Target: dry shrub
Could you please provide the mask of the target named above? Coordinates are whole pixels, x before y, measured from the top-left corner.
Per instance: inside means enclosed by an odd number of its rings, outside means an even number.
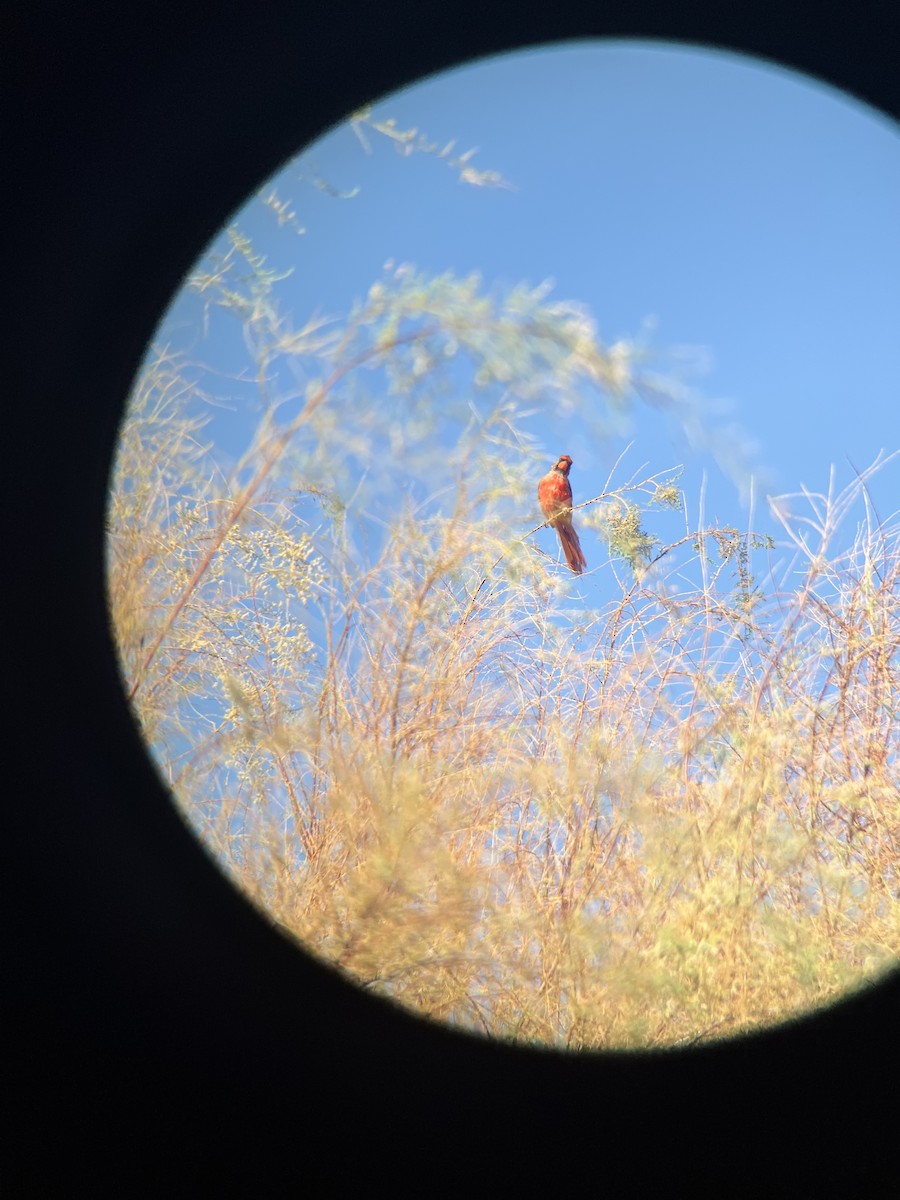
[[[354,980],[423,1013],[487,1035],[582,1048],[681,1044],[752,1028],[821,1004],[885,970],[900,951],[898,755],[900,544],[897,527],[866,526],[843,554],[828,557],[838,526],[866,480],[816,506],[820,542],[812,551],[784,518],[805,562],[789,587],[767,568],[762,588],[749,571],[762,542],[732,531],[708,530],[660,550],[634,521],[622,492],[604,529],[617,562],[630,558],[635,570],[620,588],[607,561],[593,572],[609,579],[608,597],[578,607],[571,580],[511,515],[523,487],[515,443],[486,438],[453,462],[453,484],[440,503],[402,509],[369,542],[319,483],[299,506],[280,480],[252,495],[217,473],[175,400],[187,386],[165,357],[144,378],[125,430],[110,510],[110,600],[125,680],[147,740],[184,814],[234,880],[282,927]],[[675,561],[696,540],[694,561]]]

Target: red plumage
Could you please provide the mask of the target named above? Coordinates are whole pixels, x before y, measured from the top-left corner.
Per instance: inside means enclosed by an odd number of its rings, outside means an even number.
[[[562,454],[551,470],[541,480],[538,487],[538,500],[547,522],[556,530],[569,568],[576,574],[581,574],[587,565],[572,519],[572,491],[568,476],[573,462],[570,456]]]

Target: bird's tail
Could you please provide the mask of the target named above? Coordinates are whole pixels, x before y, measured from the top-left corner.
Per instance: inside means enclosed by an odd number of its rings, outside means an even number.
[[[572,524],[560,522],[557,527],[557,531],[568,566],[576,574],[581,574],[587,566],[587,562],[581,547],[579,537]]]

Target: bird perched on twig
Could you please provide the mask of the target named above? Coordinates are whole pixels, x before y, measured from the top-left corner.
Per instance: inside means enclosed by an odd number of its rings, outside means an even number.
[[[540,481],[538,488],[538,498],[541,509],[548,523],[556,530],[569,568],[576,574],[582,574],[587,564],[572,519],[572,491],[568,477],[573,462],[569,455],[561,455],[551,470]]]

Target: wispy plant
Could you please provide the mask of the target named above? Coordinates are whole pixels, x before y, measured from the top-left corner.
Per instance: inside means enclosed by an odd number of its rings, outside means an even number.
[[[674,541],[654,532],[658,514],[683,506],[677,476],[665,471],[617,480],[577,507],[580,526],[609,552],[578,584],[542,549],[532,493],[548,457],[533,435],[535,410],[594,413],[601,437],[646,396],[684,425],[699,419],[682,390],[645,375],[637,346],[605,345],[585,308],[553,300],[546,287],[488,293],[477,278],[429,277],[393,264],[345,319],[293,321],[278,300],[283,277],[234,229],[223,252],[194,273],[189,286],[241,323],[264,415],[239,462],[227,464],[204,434],[202,377],[162,348],[147,359],[124,422],[109,507],[109,601],[126,689],[151,750],[181,809],[238,884],[279,924],[359,983],[430,1015],[488,1035],[584,1048],[681,1044],[749,1028],[817,1004],[886,968],[900,950],[898,731],[900,644],[898,527],[869,517],[849,551],[832,555],[834,532],[866,496],[867,472],[841,494],[803,497],[811,516],[775,504],[796,558],[786,567],[775,562],[773,540],[752,531],[688,527]]]

